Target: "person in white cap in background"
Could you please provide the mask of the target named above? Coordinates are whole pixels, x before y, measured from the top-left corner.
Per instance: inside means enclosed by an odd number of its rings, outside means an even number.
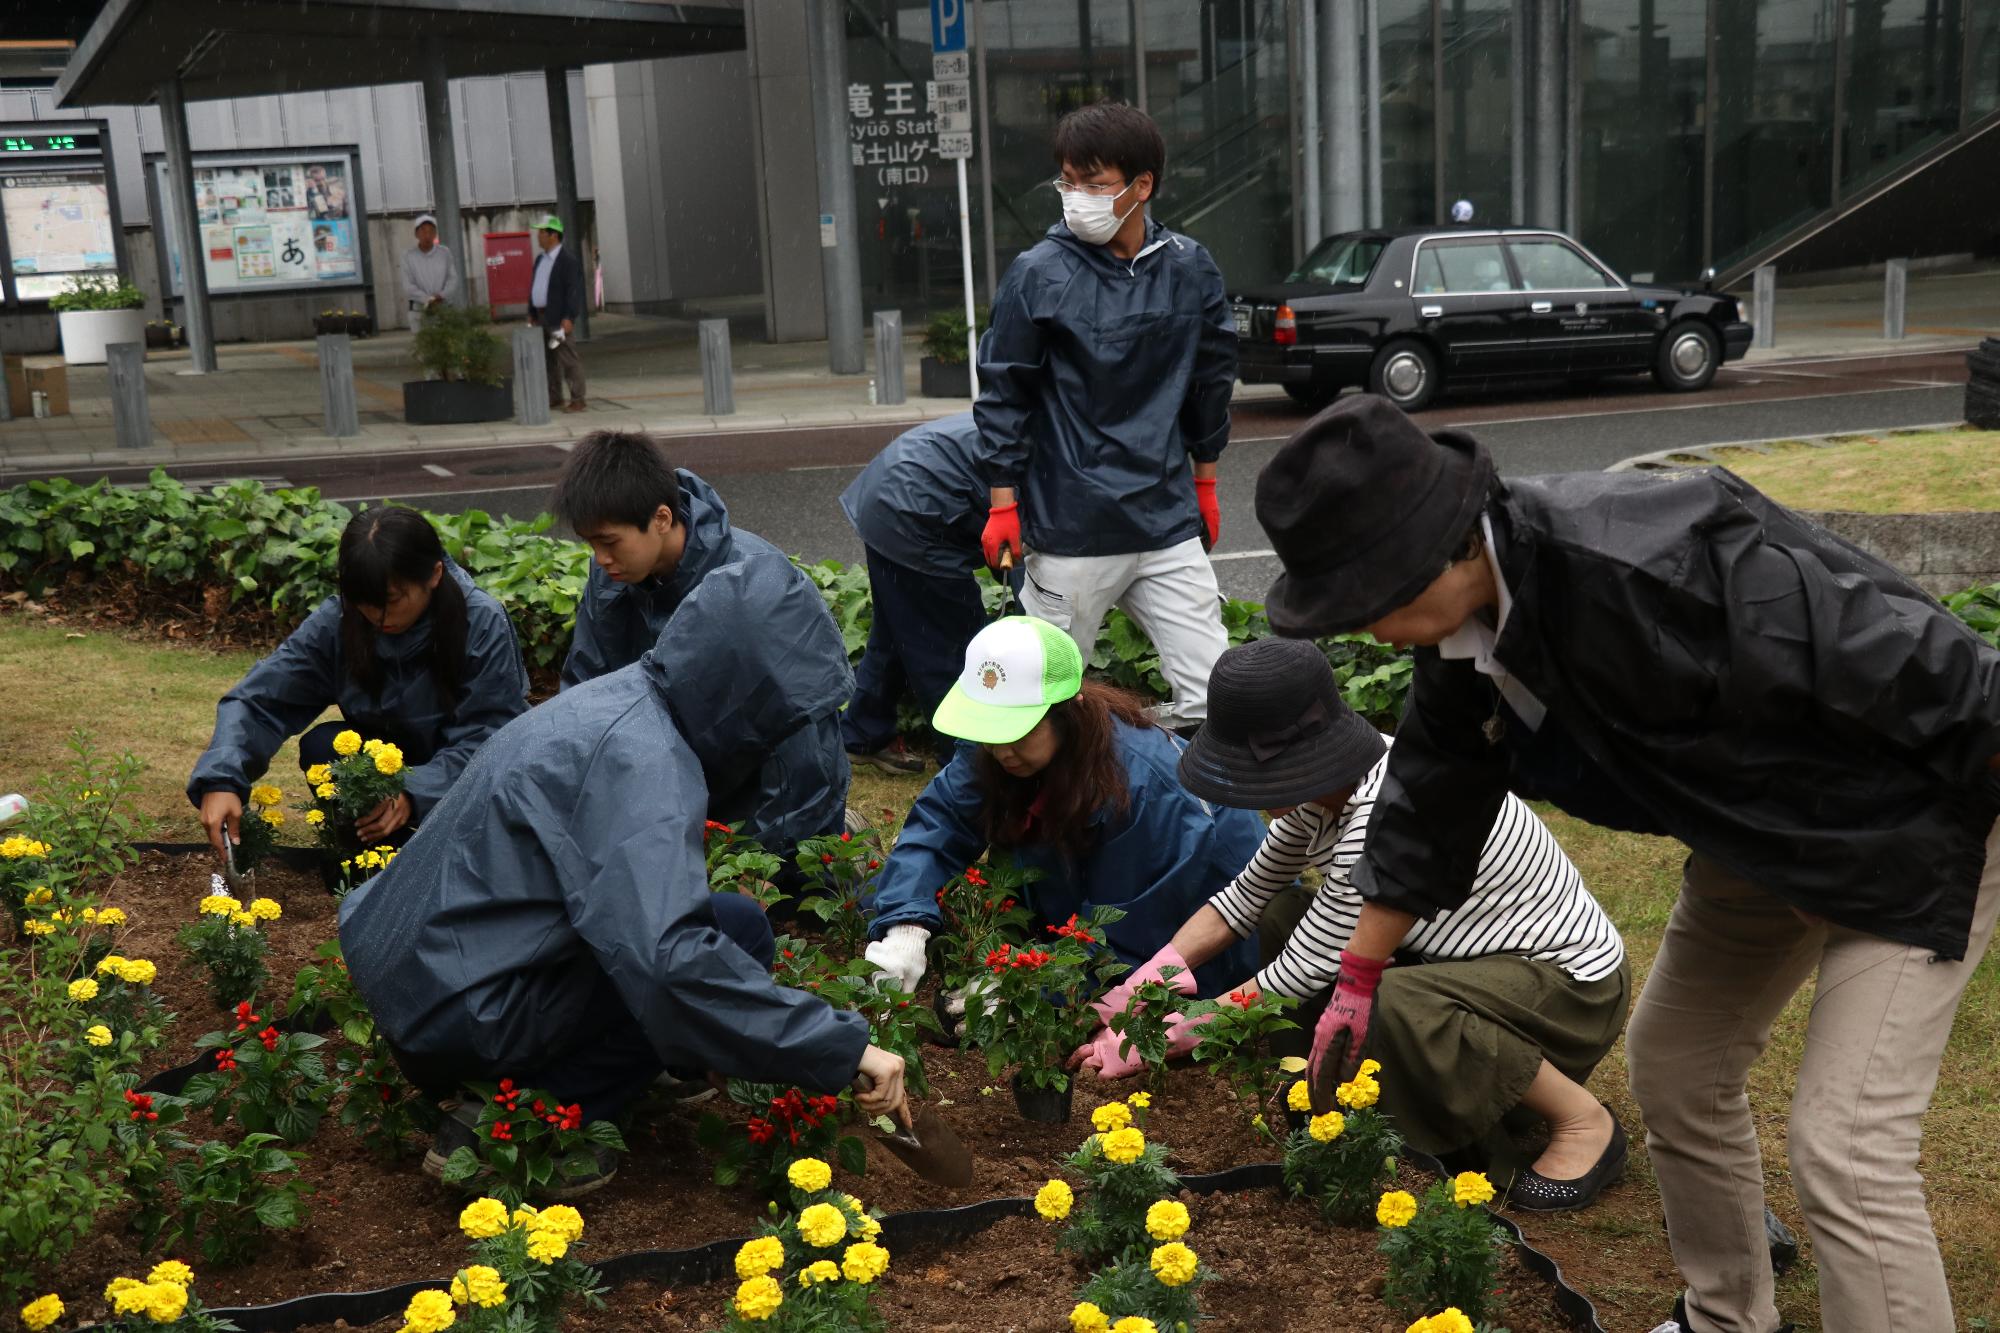
[[[406,298],[413,314],[420,316],[432,308],[447,301],[450,293],[456,288],[459,271],[451,249],[439,242],[435,216],[425,212],[417,217],[414,224],[416,244],[402,256],[402,271]]]

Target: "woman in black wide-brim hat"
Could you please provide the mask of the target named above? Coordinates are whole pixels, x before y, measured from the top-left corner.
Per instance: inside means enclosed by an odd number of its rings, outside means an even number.
[[[1155,964],[1194,968],[1241,938],[1259,935],[1266,964],[1240,990],[1284,995],[1308,1005],[1303,1025],[1311,1029],[1326,1000],[1372,990],[1373,1019],[1362,1054],[1380,1062],[1381,1103],[1413,1147],[1435,1154],[1468,1154],[1505,1186],[1510,1171],[1502,1120],[1521,1107],[1548,1123],[1551,1143],[1531,1167],[1513,1175],[1511,1202],[1535,1210],[1588,1205],[1624,1164],[1624,1133],[1583,1084],[1623,1030],[1631,978],[1621,937],[1546,828],[1524,803],[1508,795],[1493,816],[1469,897],[1459,908],[1416,923],[1395,947],[1394,967],[1346,952],[1364,902],[1347,873],[1360,856],[1386,772],[1389,742],[1343,703],[1326,658],[1309,642],[1270,639],[1230,649],[1211,676],[1208,721],[1179,763],[1183,785],[1218,805],[1268,809],[1275,817],[1263,845],[1242,872],[1183,925]],[[1124,1072],[1115,1034],[1104,1032],[1079,1062],[1110,1076]],[[1314,1071],[1341,1063],[1326,1047],[1334,1025],[1320,1023],[1312,1047]],[[1322,886],[1310,896],[1294,882],[1309,865],[1319,868]]]

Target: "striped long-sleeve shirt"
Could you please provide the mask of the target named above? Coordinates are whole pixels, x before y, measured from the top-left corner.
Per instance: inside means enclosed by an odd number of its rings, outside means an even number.
[[[1471,895],[1459,908],[1417,922],[1399,947],[1432,962],[1515,954],[1551,962],[1582,982],[1599,980],[1616,972],[1626,953],[1620,935],[1547,828],[1523,802],[1509,794],[1486,840]],[[1324,881],[1307,913],[1280,955],[1256,976],[1258,989],[1302,1000],[1320,996],[1337,978],[1339,955],[1353,933],[1364,901],[1348,877],[1363,851],[1370,813],[1389,761],[1385,753],[1337,815],[1313,804],[1301,806],[1272,823],[1254,859],[1211,902],[1237,936],[1250,937],[1268,900],[1310,865],[1320,868]]]

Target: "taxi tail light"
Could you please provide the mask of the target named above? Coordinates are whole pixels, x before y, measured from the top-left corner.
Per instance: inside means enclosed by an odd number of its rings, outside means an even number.
[[[1297,327],[1294,310],[1287,304],[1282,304],[1277,307],[1273,334],[1274,342],[1280,345],[1292,345],[1297,343]]]

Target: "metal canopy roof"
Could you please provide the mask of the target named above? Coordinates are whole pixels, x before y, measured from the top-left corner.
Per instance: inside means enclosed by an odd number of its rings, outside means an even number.
[[[189,101],[420,81],[427,50],[435,50],[453,79],[537,69],[744,49],[745,33],[740,3],[677,4],[646,0],[109,0],[81,39],[56,88],[61,106],[138,105],[152,101],[161,82],[178,71]]]

